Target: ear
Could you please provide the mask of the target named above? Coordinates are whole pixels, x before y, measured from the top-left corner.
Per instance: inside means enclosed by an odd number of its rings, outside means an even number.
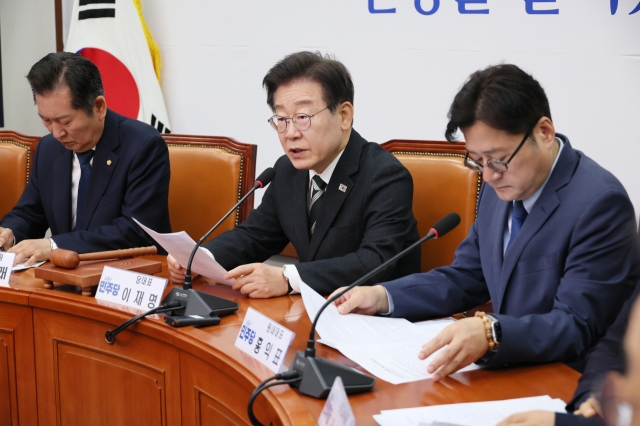
[[[338,108],[338,112],[341,118],[341,130],[344,131],[350,130],[352,126],[354,113],[354,109],[353,105],[349,102],[343,102]]]
[[[93,111],[95,116],[101,121],[105,118],[107,110],[107,106],[105,97],[101,95],[96,98],[94,102]]]
[[[547,117],[542,117],[538,122],[534,128],[533,133],[536,141],[544,145],[553,145],[556,135],[554,126],[552,121]]]

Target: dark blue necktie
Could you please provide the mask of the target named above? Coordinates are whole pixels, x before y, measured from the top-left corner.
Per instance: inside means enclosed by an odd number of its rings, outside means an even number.
[[[522,201],[517,200],[513,202],[512,215],[511,232],[509,241],[507,245],[507,251],[510,246],[519,232],[528,214],[524,206]]]
[[[82,229],[84,210],[91,171],[91,164],[90,162],[94,155],[95,151],[93,149],[82,153],[76,153],[81,169],[81,175],[78,188],[76,212],[76,225],[75,229],[78,230]]]

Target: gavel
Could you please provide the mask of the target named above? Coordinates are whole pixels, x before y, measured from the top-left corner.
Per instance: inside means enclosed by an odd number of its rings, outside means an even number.
[[[52,251],[50,257],[51,262],[56,266],[68,269],[76,269],[79,265],[80,261],[86,261],[131,258],[137,256],[152,255],[157,254],[157,246],[148,246],[150,247],[145,247],[125,249],[91,253],[79,254],[73,251],[58,248]]]

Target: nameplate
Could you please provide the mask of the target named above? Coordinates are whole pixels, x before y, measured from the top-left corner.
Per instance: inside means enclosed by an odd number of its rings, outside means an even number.
[[[12,270],[13,264],[16,254],[12,253],[0,252],[0,286],[9,287],[9,282]]]
[[[167,284],[167,279],[150,275],[128,271],[126,270],[105,266],[102,273],[96,292],[96,299],[145,311],[155,308],[161,303],[162,295]]]
[[[356,423],[354,414],[351,407],[342,381],[339,375],[334,381],[326,402],[318,420],[318,426],[354,426]]]
[[[244,320],[240,331],[235,343],[235,346],[257,360],[275,373],[279,373],[283,365],[285,355],[296,333],[294,333],[273,320],[254,309],[249,307]]]

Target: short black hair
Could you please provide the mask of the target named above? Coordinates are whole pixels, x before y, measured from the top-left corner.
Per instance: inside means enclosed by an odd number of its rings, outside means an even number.
[[[544,91],[539,83],[533,77],[514,65],[510,64],[502,64],[489,67],[472,74],[456,95],[448,113],[449,120],[445,134],[446,139],[451,142],[456,141],[457,130],[466,128],[480,121],[495,129],[502,130],[510,134],[524,134],[529,130],[543,117],[551,118],[548,100]]]
[[[275,112],[274,97],[277,88],[297,80],[309,80],[319,83],[322,88],[322,96],[330,111],[334,114],[339,104],[346,102],[354,103],[354,86],[349,72],[343,64],[328,55],[324,56],[319,52],[302,51],[288,55],[271,68],[263,79],[263,86],[267,91],[267,102],[270,108]]]
[[[88,116],[92,116],[95,99],[99,96],[104,96],[104,91],[99,70],[94,63],[80,55],[68,52],[49,53],[31,67],[27,77],[32,89],[35,103],[35,96],[48,94],[67,86],[71,94],[71,107],[76,110],[83,109]]]

